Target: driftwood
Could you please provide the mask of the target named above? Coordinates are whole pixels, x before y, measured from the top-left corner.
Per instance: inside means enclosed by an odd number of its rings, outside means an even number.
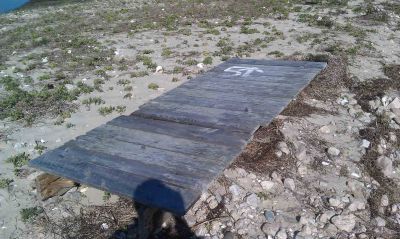
[[[38,193],[40,196],[41,200],[45,200],[52,197],[57,196],[63,195],[64,194],[73,187],[77,185],[74,181],[70,180],[57,176],[45,173],[40,175],[36,178],[36,186]]]

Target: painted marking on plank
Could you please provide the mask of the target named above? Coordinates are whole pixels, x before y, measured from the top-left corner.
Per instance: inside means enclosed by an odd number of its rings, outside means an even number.
[[[231,72],[236,74],[232,75],[233,76],[237,76],[246,77],[250,76],[253,72],[263,73],[265,72],[257,67],[245,67],[237,66],[233,66],[224,70],[224,72]]]

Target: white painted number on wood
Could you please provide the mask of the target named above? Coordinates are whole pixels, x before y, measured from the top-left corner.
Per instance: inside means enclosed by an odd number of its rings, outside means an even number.
[[[237,66],[233,66],[224,70],[224,72],[230,72],[235,73],[234,76],[238,76],[247,77],[251,75],[254,71],[261,73],[263,73],[263,70],[262,70],[257,67],[245,67]]]

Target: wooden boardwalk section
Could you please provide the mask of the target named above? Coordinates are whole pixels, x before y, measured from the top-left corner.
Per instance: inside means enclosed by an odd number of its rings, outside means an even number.
[[[120,116],[63,145],[31,161],[30,165],[50,173],[117,194],[126,196],[146,205],[167,210],[179,215],[184,214],[213,180],[238,156],[259,126],[267,124],[284,109],[289,102],[325,67],[326,63],[294,61],[279,61],[232,59],[143,105],[140,109],[128,116]]]

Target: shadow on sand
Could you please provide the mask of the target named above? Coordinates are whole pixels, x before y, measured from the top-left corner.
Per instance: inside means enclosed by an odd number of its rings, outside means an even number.
[[[185,211],[184,203],[180,193],[168,187],[162,182],[158,180],[152,179],[146,181],[139,186],[138,186],[132,198],[143,203],[135,202],[134,206],[139,218],[132,224],[128,226],[128,233],[120,231],[115,232],[112,237],[120,239],[125,238],[132,238],[145,239],[152,238],[156,239],[173,238],[183,238],[187,239],[194,238],[198,239],[188,226],[182,215],[184,215]],[[163,206],[171,209],[176,213],[174,214],[161,209],[158,209]]]

